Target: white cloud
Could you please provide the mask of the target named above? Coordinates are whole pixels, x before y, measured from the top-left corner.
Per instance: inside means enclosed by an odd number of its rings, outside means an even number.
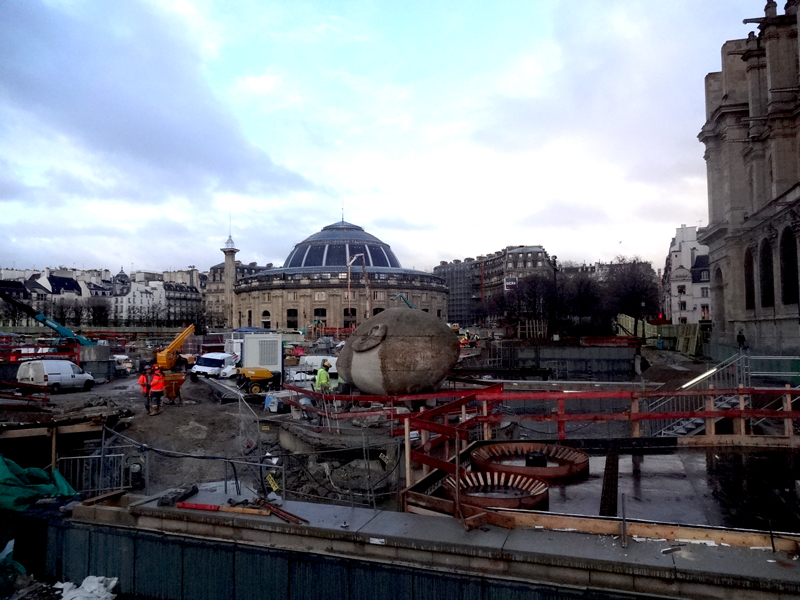
[[[540,243],[565,260],[610,260],[619,253],[643,255],[659,264],[676,226],[706,218],[703,149],[695,137],[703,121],[703,75],[719,67],[719,46],[728,38],[747,35],[740,21],[762,9],[750,0],[654,3],[642,0],[579,4],[565,0],[538,5],[461,6],[457,12],[432,4],[394,6],[381,0],[350,3],[171,0],[104,4],[94,1],[46,4],[34,1],[0,4],[0,220],[16,236],[37,241],[31,256],[40,264],[59,262],[65,250],[147,268],[163,268],[160,260],[204,266],[220,263],[229,212],[242,259],[281,262],[293,244],[341,217],[364,226],[393,246],[405,265],[428,269],[442,260],[482,254],[513,244]],[[0,256],[23,263],[18,245],[0,242]],[[48,218],[62,225],[59,234],[43,234],[39,223]]]
[[[282,86],[282,76],[266,72],[260,75],[237,78],[236,91],[258,96],[262,96],[271,95]]]

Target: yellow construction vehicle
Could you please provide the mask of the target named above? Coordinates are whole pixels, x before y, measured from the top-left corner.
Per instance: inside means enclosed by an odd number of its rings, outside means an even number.
[[[156,364],[162,369],[165,381],[165,396],[171,401],[178,397],[180,388],[184,381],[186,376],[185,370],[186,362],[183,358],[180,353],[181,348],[189,337],[194,334],[195,329],[194,325],[191,325],[182,332],[165,348],[156,352],[155,359]]]
[[[258,394],[268,389],[280,389],[280,377],[276,377],[269,369],[261,367],[245,367],[237,369],[236,382],[236,386],[252,394]]]

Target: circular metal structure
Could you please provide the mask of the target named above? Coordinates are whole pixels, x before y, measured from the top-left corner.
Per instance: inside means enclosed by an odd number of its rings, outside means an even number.
[[[539,479],[514,474],[498,473],[483,473],[474,471],[465,473],[460,480],[459,496],[460,500],[471,505],[486,508],[530,509],[547,510],[549,502],[549,492],[548,485]],[[450,475],[442,482],[446,493],[451,500],[455,500],[456,494],[456,480],[454,475]]]
[[[587,477],[589,472],[589,454],[568,447],[532,442],[501,442],[482,446],[471,452],[472,468],[476,471],[513,474],[543,479],[547,481]],[[546,459],[546,466],[542,466],[543,458]]]

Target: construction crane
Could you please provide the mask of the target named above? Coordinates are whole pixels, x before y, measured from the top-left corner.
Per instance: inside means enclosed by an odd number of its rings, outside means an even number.
[[[397,300],[398,298],[404,301],[405,304],[411,309],[415,309],[415,307],[408,299],[403,293],[399,293],[391,299],[393,300]]]
[[[13,307],[46,326],[54,330],[64,339],[70,340],[82,346],[96,346],[97,343],[82,336],[65,327],[43,314],[28,305],[17,300],[5,292],[0,291],[0,298]]]
[[[195,326],[191,325],[183,331],[167,346],[163,349],[156,352],[155,359],[155,363],[162,369],[165,382],[165,395],[170,401],[174,401],[180,394],[180,388],[185,380],[186,373],[172,370],[181,362],[180,350],[186,341],[195,331]]]
[[[195,331],[195,326],[191,325],[182,332],[166,347],[156,353],[156,364],[163,370],[170,370],[174,368],[180,357],[180,350],[185,342]]]
[[[357,254],[351,255],[347,263],[348,275],[348,316],[350,312],[350,268],[357,258],[361,258],[363,275],[367,298],[367,312],[366,319],[370,318],[372,315],[372,293],[370,288],[368,272],[367,272],[365,256],[362,252]]]

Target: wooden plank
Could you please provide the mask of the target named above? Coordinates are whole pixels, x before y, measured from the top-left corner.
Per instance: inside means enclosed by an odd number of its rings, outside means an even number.
[[[718,435],[714,436],[701,435],[689,436],[677,437],[677,446],[694,447],[729,446],[777,448],[800,448],[800,436],[787,437],[777,436],[763,436],[745,435],[741,436],[731,435]]]
[[[407,492],[407,500],[409,508],[413,505],[423,509],[428,509],[451,515],[455,512],[455,502],[448,499],[434,497],[414,492]],[[471,517],[481,513],[486,513],[487,523],[508,529],[513,529],[515,526],[515,518],[494,510],[476,507],[462,502],[460,506],[463,517]]]
[[[109,492],[84,500],[82,504],[86,506],[91,506],[104,501],[118,498],[125,494],[126,490],[122,489]]]
[[[15,429],[0,431],[0,439],[11,439],[42,436],[49,437],[54,425],[47,426],[19,429]],[[103,427],[103,423],[83,423],[74,425],[58,426],[58,434],[83,433],[101,431]]]
[[[632,536],[655,539],[665,539],[669,541],[684,540],[722,544],[744,547],[770,547],[773,539],[777,550],[795,551],[800,541],[800,535],[776,535],[771,539],[769,532],[762,532],[683,526],[679,525],[637,522],[627,521],[628,536]],[[538,512],[518,512],[498,511],[508,516],[514,516],[517,527],[541,527],[545,529],[568,529],[583,533],[610,535],[618,535],[620,527],[620,519],[603,519],[550,514]]]
[[[488,516],[486,512],[482,512],[469,517],[464,519],[464,524],[465,528],[469,531],[483,526],[488,523]]]

